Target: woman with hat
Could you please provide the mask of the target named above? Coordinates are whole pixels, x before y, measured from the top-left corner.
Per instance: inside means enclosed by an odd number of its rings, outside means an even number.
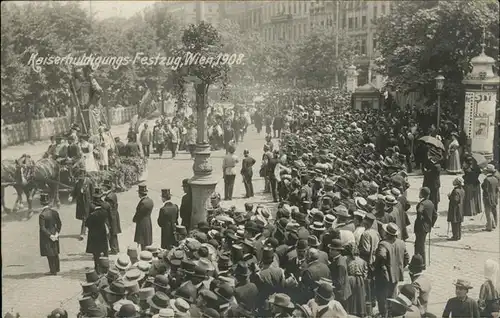
[[[458,177],[453,180],[453,184],[454,188],[448,196],[449,200],[448,212],[447,217],[447,221],[451,223],[452,232],[452,236],[449,240],[457,241],[461,239],[461,223],[463,222],[464,210],[464,204],[465,192],[463,188],[464,184],[462,177]]]
[[[60,253],[59,239],[59,235],[62,225],[59,214],[56,210],[49,207],[49,195],[46,193],[40,193],[40,202],[43,207],[39,217],[40,232],[39,243],[41,256],[47,257],[49,265],[50,275],[56,275],[60,270],[59,251]]]
[[[81,141],[80,142],[80,146],[82,153],[82,157],[85,169],[85,172],[89,173],[90,172],[94,172],[99,171],[97,164],[94,157],[94,145],[88,142],[89,137],[88,134],[82,134],[80,137]]]
[[[366,262],[359,257],[359,252],[357,246],[352,244],[345,245],[343,254],[346,256],[347,268],[347,273],[352,294],[347,301],[347,307],[345,308],[347,312],[358,317],[366,317],[366,303],[365,305],[366,295],[365,282],[368,272],[368,266]]]
[[[455,131],[451,135],[452,140],[448,147],[448,160],[447,171],[451,174],[457,174],[462,172],[460,158],[460,145],[458,141],[458,135]]]
[[[141,248],[141,250],[145,250],[146,246],[152,245],[152,227],[151,214],[154,207],[154,203],[148,196],[148,190],[146,184],[140,184],[138,187],[138,193],[140,200],[137,206],[133,221],[136,225],[135,231],[134,240]]]
[[[453,318],[465,317],[478,318],[480,317],[480,313],[478,303],[473,299],[468,297],[468,291],[473,288],[469,282],[463,279],[459,279],[454,283],[455,289],[456,297],[450,298],[447,302],[442,315],[443,318],[447,318],[451,316]]]

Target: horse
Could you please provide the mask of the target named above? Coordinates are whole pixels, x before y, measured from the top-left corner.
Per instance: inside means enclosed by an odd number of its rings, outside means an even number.
[[[34,189],[43,189],[48,191],[49,195],[49,201],[52,205],[60,207],[59,193],[60,179],[61,171],[65,170],[60,163],[54,159],[50,158],[44,158],[39,160],[35,164],[34,172],[31,179],[28,181]]]
[[[18,164],[16,160],[5,159],[1,161],[1,206],[3,211],[9,211],[5,204],[4,193],[5,195],[5,188],[9,186],[13,186],[16,191],[17,195],[16,200],[12,209],[13,212],[16,212],[19,204],[22,204],[23,194],[25,195],[28,203],[29,209],[31,210],[31,190],[28,186],[28,170],[23,166]]]

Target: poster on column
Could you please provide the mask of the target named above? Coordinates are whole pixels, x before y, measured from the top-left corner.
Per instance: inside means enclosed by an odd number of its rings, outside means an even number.
[[[470,138],[472,139],[471,148],[472,151],[482,153],[491,154],[493,150],[494,137],[495,111],[496,100],[497,96],[496,92],[482,91],[484,92],[470,92],[466,96],[467,100],[465,104],[466,108],[465,112],[471,114],[471,121],[472,126],[470,132]],[[472,109],[467,109],[468,107],[472,107]]]

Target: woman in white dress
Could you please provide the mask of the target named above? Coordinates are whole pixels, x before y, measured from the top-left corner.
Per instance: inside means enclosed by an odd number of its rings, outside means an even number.
[[[80,147],[82,151],[82,156],[84,164],[85,170],[87,173],[90,172],[94,172],[99,170],[94,157],[94,148],[93,144],[89,143],[88,140],[88,135],[84,135],[79,138],[81,138]]]

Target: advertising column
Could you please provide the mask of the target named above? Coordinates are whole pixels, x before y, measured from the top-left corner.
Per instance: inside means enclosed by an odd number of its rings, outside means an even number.
[[[495,145],[495,137],[498,118],[496,118],[496,108],[498,97],[498,88],[500,83],[500,79],[497,74],[493,71],[493,67],[495,60],[484,53],[484,43],[483,45],[483,52],[478,56],[471,59],[471,63],[473,67],[472,72],[466,76],[462,83],[465,84],[465,100],[464,125],[464,130],[469,138],[472,152],[483,154],[488,160],[492,159],[494,153],[499,145]]]

